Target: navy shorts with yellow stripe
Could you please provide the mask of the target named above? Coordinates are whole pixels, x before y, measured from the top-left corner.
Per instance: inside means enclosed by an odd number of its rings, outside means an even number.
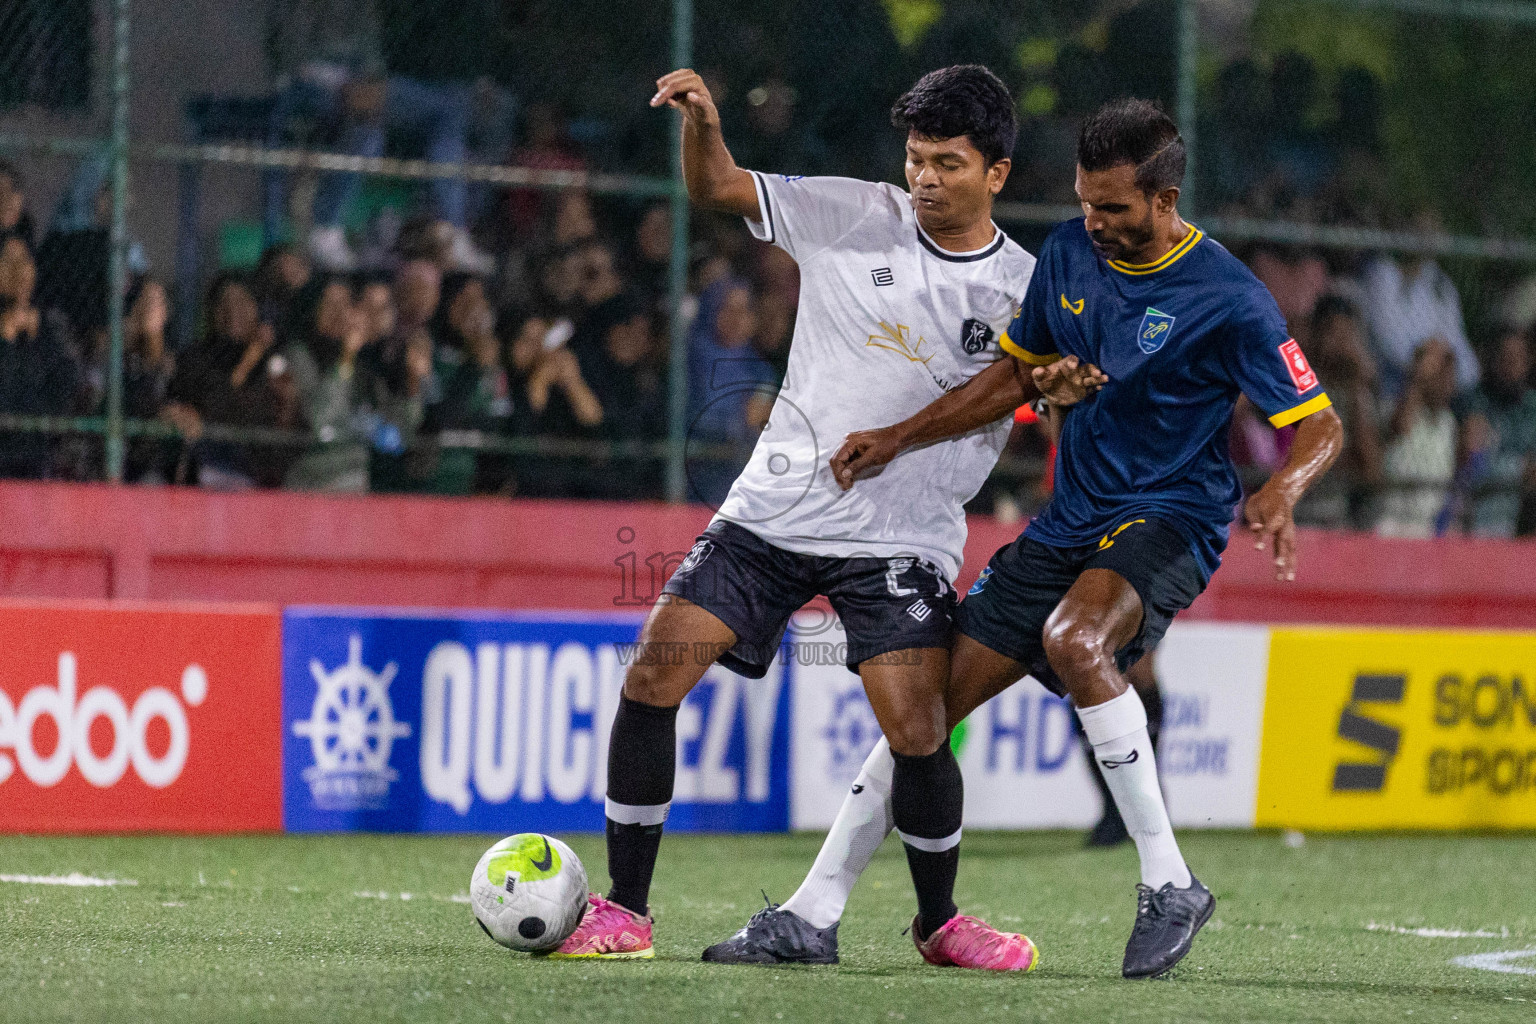
[[[1110,569],[1130,583],[1142,600],[1143,620],[1137,635],[1115,655],[1122,672],[1156,647],[1176,614],[1189,606],[1207,584],[1189,540],[1169,524],[1155,519],[1136,519],[1117,528],[1095,544],[1068,548],[1051,547],[1024,535],[998,550],[956,610],[956,629],[987,647],[1024,664],[1030,674],[1059,695],[1066,695],[1064,686],[1048,664],[1043,645],[1043,633],[1047,620],[1075,581],[1088,569]]]

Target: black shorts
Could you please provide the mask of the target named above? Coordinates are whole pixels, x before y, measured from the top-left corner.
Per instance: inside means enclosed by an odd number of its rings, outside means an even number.
[[[997,551],[956,611],[956,629],[991,649],[1026,665],[1030,674],[1059,695],[1066,695],[1064,686],[1048,664],[1043,647],[1043,631],[1049,617],[1079,576],[1088,569],[1110,569],[1130,583],[1142,600],[1143,617],[1139,633],[1115,655],[1122,672],[1156,647],[1174,616],[1189,606],[1207,584],[1188,539],[1164,521],[1138,519],[1122,526],[1097,544],[1068,548],[1051,547],[1023,535]]]
[[[950,646],[956,594],[942,570],[930,561],[914,557],[881,558],[871,557],[843,558],[794,553],[772,545],[741,526],[722,520],[712,523],[665,586],[662,593],[681,597],[711,612],[736,633],[737,644],[713,660],[749,678],[761,678],[778,651],[791,615],[819,594],[826,595],[847,633],[846,666],[854,672],[863,660],[899,650]]]

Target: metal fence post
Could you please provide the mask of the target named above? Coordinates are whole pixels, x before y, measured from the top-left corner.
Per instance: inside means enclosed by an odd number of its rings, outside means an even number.
[[[1186,148],[1186,173],[1180,196],[1180,212],[1185,215],[1194,215],[1195,176],[1196,171],[1198,24],[1197,0],[1180,0],[1178,14],[1178,43],[1177,66],[1178,70],[1177,111],[1179,130]]]
[[[127,268],[126,212],[128,185],[128,119],[129,85],[128,62],[130,18],[128,0],[113,0],[113,40],[111,94],[111,216],[108,285],[108,326],[110,350],[108,368],[106,422],[106,470],[109,481],[121,482],[124,475],[125,450],[123,412],[124,297]]]
[[[688,326],[682,314],[687,287],[690,214],[688,198],[681,165],[682,114],[673,112],[672,243],[669,268],[670,344],[669,380],[669,438],[665,496],[670,503],[683,503],[687,497],[686,464],[688,385]],[[673,0],[673,68],[688,67],[692,60],[693,0]]]

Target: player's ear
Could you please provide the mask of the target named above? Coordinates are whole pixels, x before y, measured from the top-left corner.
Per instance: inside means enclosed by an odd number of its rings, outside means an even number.
[[[1175,210],[1178,198],[1181,190],[1178,186],[1160,190],[1154,197],[1154,205],[1157,213],[1161,215],[1168,215]]]
[[[996,161],[987,168],[986,175],[990,192],[995,196],[1000,192],[1006,181],[1011,168],[1011,158],[1005,157]]]

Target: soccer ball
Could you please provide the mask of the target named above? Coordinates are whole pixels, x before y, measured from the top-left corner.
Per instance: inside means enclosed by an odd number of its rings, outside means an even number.
[[[481,927],[495,942],[518,951],[539,952],[555,949],[574,932],[586,911],[588,901],[587,876],[581,861],[567,845],[551,837],[533,832],[509,836],[491,847],[478,861],[469,885],[472,910]]]

